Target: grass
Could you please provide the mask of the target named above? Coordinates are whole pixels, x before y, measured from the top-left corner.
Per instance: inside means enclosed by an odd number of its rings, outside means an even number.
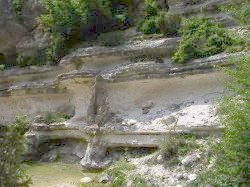
[[[49,112],[45,114],[43,118],[43,122],[47,124],[49,124],[57,122],[62,122],[69,119],[70,117],[68,115],[59,113],[53,113]]]
[[[103,186],[102,184],[94,183],[94,182],[90,184],[86,185],[80,185],[79,180],[85,176],[91,177],[94,180],[98,178],[99,173],[87,172],[82,172],[82,170],[81,165],[77,164],[67,164],[58,162],[56,163],[38,163],[25,165],[25,170],[28,176],[30,176],[34,187],[43,187],[58,184],[64,184],[62,183],[72,184],[83,187],[99,186]]]
[[[176,134],[176,135],[171,134],[167,136],[159,143],[160,152],[165,160],[166,160],[168,164],[173,165],[179,163],[178,156],[184,155],[185,154],[189,152],[193,149],[195,149],[199,148],[199,146],[195,141],[195,137],[186,135],[180,135]]]

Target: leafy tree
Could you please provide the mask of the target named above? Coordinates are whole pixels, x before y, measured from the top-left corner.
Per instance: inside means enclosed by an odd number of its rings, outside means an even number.
[[[181,37],[177,48],[173,57],[173,63],[183,63],[193,58],[200,57],[207,57],[224,51],[227,47],[232,45],[232,40],[226,30],[222,28],[219,24],[212,20],[204,17],[194,18],[184,20],[181,27],[180,32]]]
[[[21,156],[25,149],[24,143],[24,139],[23,135],[27,129],[27,125],[29,124],[28,120],[24,117],[17,117],[14,123],[8,126],[1,126],[0,129],[0,168],[1,168],[0,173],[0,187],[29,186],[30,182],[30,181],[27,176],[26,177],[22,168],[21,160]]]

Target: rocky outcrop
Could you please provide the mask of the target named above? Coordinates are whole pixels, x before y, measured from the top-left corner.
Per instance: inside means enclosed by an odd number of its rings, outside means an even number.
[[[216,111],[217,102],[222,95],[226,94],[224,87],[224,82],[226,78],[223,73],[214,68],[214,66],[229,66],[227,59],[233,54],[220,54],[206,58],[193,60],[185,64],[172,64],[169,56],[179,38],[170,38],[166,39],[149,40],[139,43],[129,44],[115,48],[95,47],[80,49],[64,58],[58,67],[31,67],[24,69],[14,69],[1,72],[0,78],[0,123],[8,123],[17,115],[27,115],[32,122],[45,112],[55,112],[70,111],[72,118],[59,123],[45,124],[37,119],[26,134],[28,141],[26,158],[47,161],[59,160],[80,162],[87,169],[97,169],[107,166],[114,158],[116,148],[152,149],[157,148],[160,140],[172,133],[192,134],[198,137],[211,136],[220,136],[223,127],[218,123]],[[155,57],[162,58],[161,64]],[[243,53],[235,53],[234,57]]]
[[[32,31],[37,27],[37,22],[36,20],[37,16],[41,14],[43,10],[40,0],[30,0],[20,1],[20,10],[15,10],[14,3],[16,3],[12,0],[1,0],[0,3],[0,53],[3,54],[5,62],[0,63],[12,64],[15,60],[17,56],[17,52],[16,48],[18,43],[25,38],[29,39],[33,37]]]

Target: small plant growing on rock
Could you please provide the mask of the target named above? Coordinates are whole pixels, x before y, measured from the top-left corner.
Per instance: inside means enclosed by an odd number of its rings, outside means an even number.
[[[126,172],[135,169],[135,166],[129,163],[125,160],[120,160],[122,161],[118,161],[112,166],[107,170],[107,174],[109,175],[111,182],[110,186],[113,187],[118,187],[116,186],[124,187],[126,184]]]
[[[165,137],[164,138],[159,144],[160,153],[167,162],[171,164],[179,162],[178,160],[178,156],[186,154],[188,152],[193,149],[198,148],[198,146],[195,142],[194,139],[195,141],[194,137],[186,135],[172,134],[170,134]]]
[[[66,115],[68,114],[55,113],[49,112],[47,113],[46,113],[42,120],[44,123],[49,124],[54,123],[58,122],[56,123],[62,122],[66,120],[70,119],[70,116]]]
[[[4,70],[5,69],[5,65],[4,64],[0,64],[0,71]]]
[[[184,20],[181,27],[180,32],[181,37],[177,48],[173,57],[173,63],[183,63],[190,59],[203,57],[207,57],[224,51],[227,47],[232,45],[232,40],[226,30],[221,27],[220,25],[208,18],[200,17],[202,18],[193,18]]]

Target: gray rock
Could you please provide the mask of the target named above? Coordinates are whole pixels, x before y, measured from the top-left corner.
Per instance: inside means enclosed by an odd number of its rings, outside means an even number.
[[[176,104],[171,104],[173,105],[170,105],[168,109],[171,111],[175,111],[180,109],[180,105]]]
[[[169,116],[167,119],[163,120],[163,123],[166,125],[170,125],[176,122],[177,120],[178,119],[174,116]]]
[[[142,110],[149,109],[153,108],[154,107],[154,103],[151,101],[150,101],[146,102],[146,103],[142,105]]]
[[[101,176],[99,180],[100,183],[106,183],[110,181],[110,177],[106,174],[102,176]]]
[[[41,115],[37,115],[34,120],[34,123],[42,123],[43,121],[43,117]]]
[[[188,178],[190,182],[196,180],[197,178],[197,174],[190,174],[188,177]]]
[[[142,114],[147,114],[151,111],[150,110],[146,108],[142,110]]]
[[[156,159],[158,164],[160,164],[164,162],[164,159],[162,155],[158,155]]]
[[[193,155],[189,155],[185,157],[185,158],[181,160],[181,164],[186,167],[192,166],[193,164],[197,159],[197,155],[195,154],[191,154]]]
[[[93,180],[89,177],[82,177],[84,178],[80,179],[80,183],[84,184],[91,183]]]
[[[184,177],[182,173],[178,173],[176,176],[177,179],[179,180],[184,179]]]
[[[128,120],[127,124],[130,126],[134,125],[138,122],[135,120],[131,119],[129,120]]]

